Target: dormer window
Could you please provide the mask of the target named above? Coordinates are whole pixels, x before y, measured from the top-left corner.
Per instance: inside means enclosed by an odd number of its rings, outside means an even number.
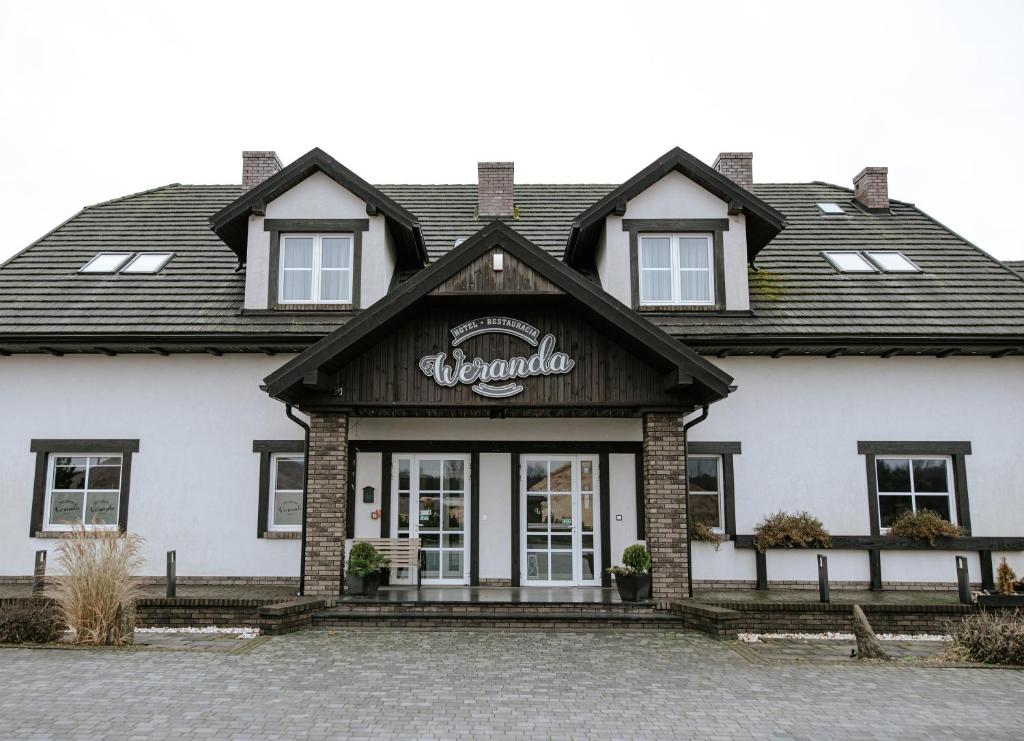
[[[353,300],[353,235],[333,234],[281,234],[281,255],[279,273],[279,303],[284,304],[351,304]]]
[[[639,301],[642,306],[695,306],[714,305],[715,296],[713,237],[709,234],[642,234],[639,239]]]

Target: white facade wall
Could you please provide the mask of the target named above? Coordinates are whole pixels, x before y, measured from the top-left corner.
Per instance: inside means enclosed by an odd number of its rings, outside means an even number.
[[[732,216],[728,215],[728,204],[679,173],[672,172],[628,202],[624,216],[609,215],[605,220],[605,228],[595,248],[595,262],[603,289],[627,305],[631,305],[631,282],[629,234],[622,229],[622,219],[729,219],[730,229],[723,234],[725,293],[726,310],[746,310],[750,308],[747,269],[747,254],[745,216],[741,214]],[[722,291],[722,287],[716,286],[716,291]]]
[[[690,430],[691,441],[741,441],[742,453],[734,457],[737,531],[749,534],[764,515],[780,510],[806,510],[819,517],[832,534],[854,535],[870,533],[865,458],[857,453],[857,441],[970,441],[974,452],[965,458],[973,535],[1020,536],[1024,531],[1024,462],[1021,438],[1009,433],[1024,416],[1024,360],[1017,358],[757,358],[711,359],[736,379],[737,391],[710,408],[708,420]],[[955,581],[954,552],[882,552],[883,581]],[[737,551],[728,542],[716,553],[711,546],[695,544],[694,579],[754,579],[753,551]],[[817,579],[813,551],[771,552],[767,555],[770,580]],[[829,552],[830,578],[837,580],[868,581],[866,552]],[[1024,553],[1004,554],[1017,571],[1024,567]],[[965,551],[971,562],[972,580],[980,576],[977,554]]]
[[[223,356],[14,356],[0,361],[0,575],[30,575],[34,550],[56,548],[56,541],[28,537],[35,459],[28,446],[33,438],[139,438],[141,450],[133,456],[128,528],[146,538],[147,575],[162,574],[166,550],[177,549],[181,576],[297,576],[299,541],[256,538],[259,456],[251,451],[253,439],[300,440],[303,430],[286,418],[283,406],[258,390],[261,379],[288,358],[230,354]],[[974,448],[965,461],[974,535],[1019,535],[1024,533],[1024,470],[1020,438],[1008,433],[1024,415],[1024,360],[1017,358],[731,358],[716,361],[737,379],[738,391],[711,407],[709,419],[691,430],[691,441],[741,441],[742,453],[734,457],[738,532],[749,533],[765,514],[782,509],[812,511],[835,535],[869,533],[865,464],[856,447],[858,440],[932,441],[967,440]],[[355,419],[350,430],[353,440],[447,440],[492,441],[641,441],[640,420]],[[480,454],[481,516],[480,572],[483,580],[509,577],[510,455],[498,452]],[[615,561],[636,533],[633,456],[611,454],[611,551]],[[882,553],[884,580],[953,582],[953,552]],[[694,544],[694,579],[754,579],[754,551],[737,551],[727,542],[718,550]],[[370,484],[379,492],[372,506],[356,496],[356,535],[371,536],[378,532],[369,512],[380,508],[381,454],[362,453],[357,464],[357,491]],[[813,551],[772,552],[767,557],[771,580],[816,578]],[[867,581],[867,554],[860,552],[830,552],[830,571],[836,581]],[[1024,571],[1022,553],[1005,554],[1017,572]],[[976,554],[968,553],[974,579],[979,575]]]
[[[341,186],[325,174],[317,172],[266,205],[266,216],[250,216],[247,247],[245,309],[268,309],[269,252],[270,246],[269,232],[264,230],[264,219],[356,219],[369,221],[369,231],[362,233],[362,247],[360,276],[360,308],[367,308],[386,294],[397,262],[397,251],[383,215],[367,216],[366,203]]]

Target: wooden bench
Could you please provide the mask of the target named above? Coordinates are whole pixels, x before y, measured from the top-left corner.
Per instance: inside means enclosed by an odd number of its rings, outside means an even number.
[[[421,540],[417,538],[355,538],[352,543],[367,543],[373,546],[379,553],[390,561],[390,568],[408,568],[416,570],[416,584],[418,588],[421,582],[422,564]]]

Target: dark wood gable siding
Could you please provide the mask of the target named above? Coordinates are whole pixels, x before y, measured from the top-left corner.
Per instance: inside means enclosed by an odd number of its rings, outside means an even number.
[[[622,408],[655,405],[679,405],[680,397],[665,391],[664,374],[619,346],[573,311],[568,301],[549,298],[542,309],[533,301],[530,309],[517,309],[510,305],[490,312],[479,306],[435,305],[403,325],[339,370],[336,379],[340,391],[333,404],[344,406],[411,407],[423,406],[550,407]],[[519,381],[525,391],[509,399],[490,400],[474,393],[469,385],[459,384],[453,388],[441,387],[420,371],[417,363],[425,355],[443,352],[451,359],[450,327],[489,313],[506,315],[532,324],[544,334],[553,333],[557,342],[554,350],[568,353],[577,365],[567,374],[532,377]],[[529,357],[537,350],[521,339],[502,334],[487,334],[469,339],[459,346],[469,358],[480,357],[486,361],[515,356]]]
[[[479,257],[462,270],[453,275],[432,291],[430,295],[441,295],[518,294],[530,293],[539,294],[562,294],[563,291],[525,264],[515,256],[497,248]],[[500,271],[493,270],[493,257],[494,253],[503,253],[504,269]]]

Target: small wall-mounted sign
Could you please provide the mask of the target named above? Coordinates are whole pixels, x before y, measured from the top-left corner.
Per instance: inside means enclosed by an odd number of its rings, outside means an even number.
[[[374,486],[367,486],[363,487],[363,503],[373,503],[374,501],[375,493]]]
[[[522,321],[507,317],[492,316],[473,319],[450,329],[453,349],[469,338],[488,333],[496,333],[512,335],[537,348],[537,352],[529,357],[518,356],[487,361],[477,357],[470,360],[460,348],[451,352],[452,362],[448,363],[448,354],[444,352],[423,356],[419,363],[419,370],[440,386],[451,388],[461,384],[470,384],[474,392],[487,398],[509,398],[522,392],[524,387],[516,381],[531,377],[567,374],[574,368],[576,362],[565,353],[555,350],[556,338],[550,333],[540,339],[540,330]]]

